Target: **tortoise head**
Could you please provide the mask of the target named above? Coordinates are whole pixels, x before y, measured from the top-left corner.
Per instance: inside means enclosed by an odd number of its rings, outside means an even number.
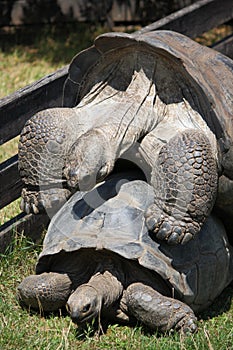
[[[67,308],[74,323],[80,324],[81,323],[85,323],[94,319],[99,315],[101,308],[102,303],[101,298],[98,292],[94,287],[85,284],[80,286],[72,293],[67,302]]]
[[[104,178],[112,171],[114,164],[114,156],[108,143],[105,138],[103,133],[98,129],[92,129],[86,133],[81,136],[72,146],[67,156],[64,169],[64,176],[66,177],[68,185],[71,187],[79,187],[79,189],[84,191],[92,189],[96,184]]]

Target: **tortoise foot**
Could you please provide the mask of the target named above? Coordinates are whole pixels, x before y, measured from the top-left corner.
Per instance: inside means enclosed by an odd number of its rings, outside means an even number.
[[[21,305],[27,307],[37,310],[50,311],[54,311],[64,306],[71,292],[71,281],[67,274],[63,274],[51,272],[49,273],[43,273],[40,275],[31,275],[27,277],[19,284],[17,294],[18,299]]]
[[[189,334],[196,333],[198,329],[196,322],[197,322],[197,319],[194,314],[187,314],[189,315],[184,315],[184,317],[179,320],[176,325],[175,328],[176,331],[180,331],[186,334]]]
[[[157,239],[164,241],[171,245],[184,244],[191,240],[200,230],[200,225],[196,222],[192,221],[190,217],[184,217],[184,219],[177,219],[171,216],[164,213],[158,212],[158,207],[154,204],[148,208],[146,214],[145,213],[146,223],[148,228]]]
[[[35,190],[28,188],[23,188],[21,195],[22,199],[21,198],[20,209],[28,214],[31,213],[36,214],[45,212],[52,209],[56,212],[67,200],[70,197],[71,193],[68,189],[60,188],[52,188],[40,190]]]
[[[151,329],[154,330],[158,330],[162,332],[167,332],[173,330],[180,331],[186,333],[194,333],[198,330],[196,324],[197,320],[193,311],[189,306],[180,301],[163,295],[154,289],[141,283],[132,283],[127,289],[125,295],[128,312],[141,322]]]

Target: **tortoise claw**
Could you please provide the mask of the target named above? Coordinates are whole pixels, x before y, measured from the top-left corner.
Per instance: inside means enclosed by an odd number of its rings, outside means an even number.
[[[25,206],[25,202],[23,198],[21,198],[20,207],[21,211],[24,211]]]
[[[30,213],[30,205],[27,203],[25,203],[24,209],[27,215],[28,214]]]
[[[178,332],[179,330],[186,334],[192,334],[197,332],[198,331],[198,327],[196,323],[197,321],[197,319],[194,314],[192,315],[189,314],[184,317],[176,324],[175,328]]]
[[[31,207],[34,214],[38,214],[39,212],[39,210],[37,206],[33,203],[32,203]]]
[[[35,214],[43,213],[48,210],[52,210],[57,211],[67,200],[70,197],[71,193],[69,190],[61,188],[51,188],[39,191],[31,190],[28,188],[23,188],[21,195],[22,197],[20,205],[20,209],[28,214],[30,213]]]
[[[185,244],[192,239],[199,232],[201,227],[197,222],[191,221],[191,218],[189,218],[189,222],[186,217],[184,222],[182,219],[176,219],[170,215],[166,215],[159,210],[157,206],[154,204],[146,210],[145,216],[146,224],[152,235],[155,238],[162,241],[166,241],[169,245]]]

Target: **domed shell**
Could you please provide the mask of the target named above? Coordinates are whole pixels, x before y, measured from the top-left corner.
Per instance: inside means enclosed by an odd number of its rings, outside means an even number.
[[[148,206],[153,203],[153,188],[145,182],[140,180],[131,181],[129,176],[124,177],[115,175],[88,193],[77,192],[70,199],[59,211],[52,220],[44,240],[44,246],[37,265],[37,272],[41,273],[54,254],[56,255],[63,251],[68,252],[78,251],[82,248],[92,248],[103,252],[107,250],[116,253],[125,258],[135,260],[142,266],[158,273],[174,290],[174,295],[188,304],[195,310],[199,310],[209,305],[230,281],[233,275],[232,266],[232,253],[223,226],[214,217],[210,217],[197,237],[184,246],[170,246],[165,243],[160,243],[152,239],[146,227],[143,213]]]

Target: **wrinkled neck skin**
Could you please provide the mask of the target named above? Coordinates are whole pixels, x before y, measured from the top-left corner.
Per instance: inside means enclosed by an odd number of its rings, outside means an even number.
[[[87,283],[83,284],[76,289],[72,295],[68,298],[67,304],[72,320],[76,323],[85,323],[99,316],[102,310],[106,308],[111,307],[115,302],[119,300],[123,292],[123,285],[120,279],[120,274],[118,275],[117,271],[113,265],[107,263],[105,264],[102,262],[99,267],[97,263],[96,271]]]
[[[97,182],[101,181],[104,178],[112,171],[115,161],[115,154],[110,143],[105,134],[101,129],[94,128],[81,136],[72,146],[69,152],[65,163],[64,174],[70,187],[74,187],[78,186],[80,191],[85,191],[89,190],[95,186]]]
[[[102,273],[98,272],[91,278],[87,284],[87,286],[89,286],[96,289],[100,295],[102,308],[103,307],[108,307],[112,305],[113,303],[119,299],[123,292],[123,287],[121,281],[113,274],[109,271],[105,271]]]

